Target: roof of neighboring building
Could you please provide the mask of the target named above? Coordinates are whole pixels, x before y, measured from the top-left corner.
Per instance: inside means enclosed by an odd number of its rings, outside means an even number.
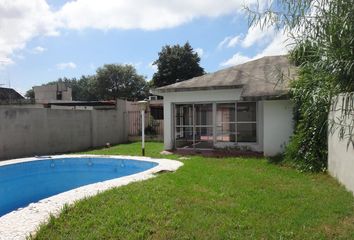
[[[244,100],[265,99],[277,99],[288,98],[289,86],[290,80],[296,78],[296,67],[290,63],[287,55],[283,55],[279,56],[269,56],[224,69],[216,72],[197,77],[184,81],[162,87],[156,89],[155,93],[159,94],[169,92],[189,91],[208,90],[221,89],[242,88],[241,96]]]
[[[0,87],[0,100],[15,100],[24,99],[24,97],[16,91],[14,89],[10,88],[6,88]]]

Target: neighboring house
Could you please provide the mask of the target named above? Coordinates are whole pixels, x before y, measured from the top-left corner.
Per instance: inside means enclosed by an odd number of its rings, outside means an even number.
[[[35,98],[36,103],[48,103],[60,101],[72,101],[72,90],[71,88],[66,86],[65,83],[56,83],[58,84],[51,85],[37,86],[33,87]]]
[[[23,96],[13,89],[11,88],[6,88],[0,87],[0,101],[3,102],[15,102],[21,100],[25,99],[24,98]]]
[[[293,106],[289,98],[288,85],[290,80],[295,77],[296,68],[289,63],[287,56],[271,56],[252,61],[181,82],[155,89],[153,93],[164,97],[164,149],[208,149],[228,147],[238,147],[264,153],[264,155],[271,156],[282,152],[293,131]]]

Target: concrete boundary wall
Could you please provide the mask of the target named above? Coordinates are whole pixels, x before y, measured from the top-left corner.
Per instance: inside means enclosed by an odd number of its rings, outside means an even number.
[[[350,141],[349,135],[354,133],[354,131],[349,130],[354,128],[354,111],[348,112],[346,119],[342,115],[343,104],[349,103],[354,108],[354,93],[350,94],[342,94],[335,98],[329,115],[329,124],[328,147],[328,168],[329,172],[333,177],[337,178],[339,182],[343,184],[347,189],[354,193],[354,142]],[[341,129],[345,130],[344,133],[344,138],[340,138],[340,133]],[[347,97],[348,101],[342,101]],[[341,128],[342,125],[345,128]]]
[[[117,105],[117,109],[107,110],[57,110],[59,109],[8,107],[4,106],[0,107],[0,160],[29,156],[73,152],[95,147],[103,146],[108,142],[112,144],[126,142],[128,138],[127,133],[127,123],[124,115],[125,109],[125,105],[124,101],[118,101]]]

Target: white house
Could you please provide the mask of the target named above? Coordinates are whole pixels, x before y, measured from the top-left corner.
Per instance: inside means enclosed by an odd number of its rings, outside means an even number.
[[[176,149],[180,148],[195,149],[209,149],[227,147],[240,147],[263,153],[268,157],[282,152],[293,131],[293,108],[289,96],[289,81],[296,76],[296,68],[289,63],[287,56],[269,56],[198,77],[181,82],[155,89],[154,93],[164,97],[164,149]]]

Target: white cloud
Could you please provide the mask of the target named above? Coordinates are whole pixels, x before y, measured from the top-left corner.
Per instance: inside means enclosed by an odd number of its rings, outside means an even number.
[[[270,27],[262,29],[259,25],[255,25],[255,26],[250,27],[247,32],[245,37],[241,34],[234,36],[228,36],[223,39],[218,45],[218,49],[220,49],[224,47],[230,48],[234,47],[241,42],[241,46],[245,48],[251,47],[253,45],[260,42],[264,43],[268,43],[276,34],[274,27]]]
[[[283,55],[288,53],[292,46],[292,41],[288,39],[288,36],[286,32],[282,30],[283,31],[276,32],[268,45],[260,52],[252,57],[250,57],[243,55],[239,53],[234,54],[231,58],[221,63],[220,62],[220,66],[227,67],[236,65],[241,64],[245,62],[257,59],[266,56],[268,56]]]
[[[228,48],[234,47],[239,43],[241,36],[242,35],[238,35],[230,39],[227,45]]]
[[[265,56],[270,56],[287,54],[291,48],[292,46],[293,41],[290,39],[288,37],[287,33],[284,31],[280,31],[276,33],[269,44],[264,48],[262,52],[256,55],[257,58]]]
[[[47,49],[43,47],[39,46],[36,47],[32,49],[32,53],[37,54],[39,54],[45,52]]]
[[[271,26],[263,29],[258,25],[256,25],[249,28],[247,33],[245,37],[242,41],[242,46],[247,48],[257,43],[261,42],[266,43],[264,42],[269,42],[275,36],[276,32],[274,28],[274,27]]]
[[[204,53],[204,50],[201,48],[198,48],[194,49],[194,53],[195,51],[199,56],[200,58],[203,57]]]
[[[241,46],[245,48],[251,47],[253,45],[258,43],[262,43],[265,44],[270,42],[274,37],[277,33],[274,27],[272,26],[264,28],[262,28],[258,25],[256,25],[249,28],[244,38],[242,33],[241,34],[234,36],[228,36],[223,39],[218,45],[218,49],[220,49],[224,47],[230,48],[234,47],[241,42]]]
[[[155,30],[176,27],[196,19],[203,17],[213,18],[228,14],[236,14],[242,9],[244,5],[257,4],[257,0],[174,0],[165,1],[157,0],[132,0],[128,1],[124,0],[75,0],[67,2],[61,7],[52,10],[46,0],[0,0],[0,58],[9,59],[9,62],[13,62],[12,58],[15,52],[25,48],[27,42],[36,37],[41,36],[48,36],[58,35],[60,29],[74,29],[79,30],[90,28],[103,30],[116,29],[132,29]],[[234,40],[229,42],[228,46],[234,46],[238,41]],[[261,0],[261,2],[270,0]]]
[[[124,0],[78,0],[67,2],[57,14],[58,18],[63,22],[66,27],[73,29],[78,29],[91,28],[107,30],[108,29],[137,29],[152,30],[175,27],[200,17],[217,17],[222,15],[234,13],[243,8],[243,4],[255,4],[258,0],[247,0],[243,1],[237,0],[221,0],[217,1],[213,0],[171,0],[167,1],[155,0],[132,0],[128,1]]]
[[[220,65],[224,67],[227,67],[236,65],[244,63],[248,61],[252,60],[252,58],[250,58],[239,53],[234,54],[230,59],[229,59],[224,62],[223,61]]]
[[[66,62],[62,63],[59,63],[56,65],[57,69],[61,70],[68,69],[75,69],[77,67],[75,63],[71,62]]]
[[[230,36],[225,37],[218,45],[217,48],[220,49],[221,49],[225,46],[226,46],[228,42],[229,42],[232,37]]]
[[[24,0],[2,0],[0,3],[0,58],[8,59],[12,62],[11,57],[15,51],[23,49],[28,41],[37,36],[48,35],[55,35],[59,33],[56,30],[58,24],[55,20],[55,18],[50,9],[49,6],[45,0],[30,0],[32,1]]]
[[[0,55],[0,70],[2,70],[5,66],[9,65],[14,64],[14,61],[12,59],[5,57],[1,57]]]
[[[241,40],[242,34],[234,36],[228,36],[226,37],[219,43],[217,48],[220,49],[222,49],[224,47],[231,48],[236,46]]]

